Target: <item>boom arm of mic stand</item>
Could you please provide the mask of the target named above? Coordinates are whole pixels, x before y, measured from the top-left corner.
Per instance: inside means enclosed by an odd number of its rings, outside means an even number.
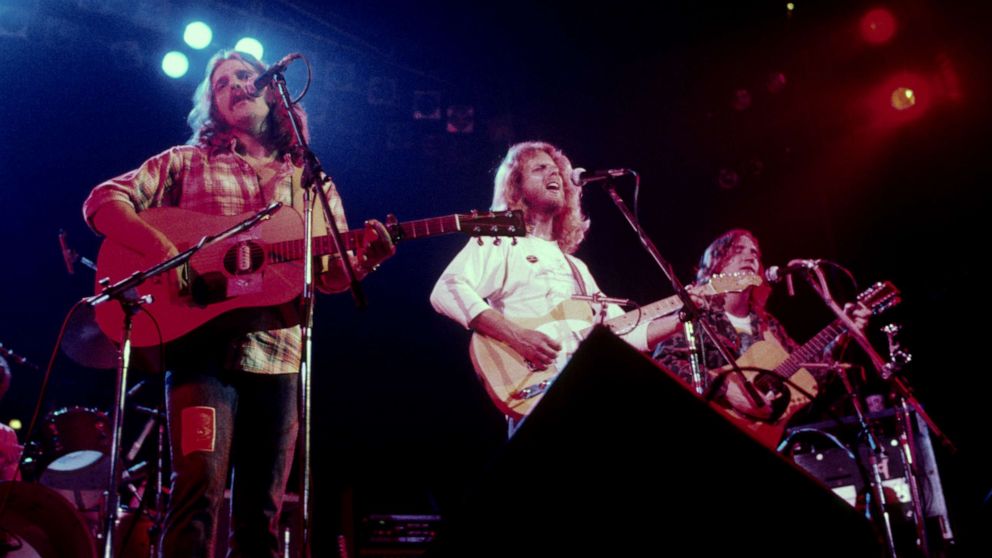
[[[253,227],[283,206],[281,202],[274,202],[251,217],[215,235],[204,236],[196,245],[170,258],[143,271],[136,272],[112,285],[106,286],[101,293],[82,299],[86,303],[95,306],[109,300],[118,298],[125,299],[127,291],[141,284],[149,278],[179,266],[189,260],[193,255],[204,247],[223,240]]]
[[[627,221],[637,234],[643,246],[662,271],[672,285],[683,304],[683,311],[687,319],[693,319],[699,317],[699,308],[689,295],[684,286],[678,279],[669,262],[663,258],[653,242],[640,225],[636,217],[617,193],[611,179],[603,180],[603,187]],[[710,324],[704,319],[696,320],[704,333],[710,338],[723,358],[731,367],[731,373],[736,374],[744,387],[743,391],[751,404],[756,408],[762,408],[767,405],[754,386],[743,373],[729,350],[714,333]],[[635,175],[638,186],[640,179],[639,175]]]

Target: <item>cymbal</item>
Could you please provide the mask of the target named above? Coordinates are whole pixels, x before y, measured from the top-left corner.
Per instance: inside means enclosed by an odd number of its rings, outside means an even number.
[[[95,312],[92,306],[85,304],[79,304],[69,319],[61,346],[64,353],[80,365],[91,368],[104,369],[115,369],[118,364],[118,351],[116,346],[100,329],[95,320]]]

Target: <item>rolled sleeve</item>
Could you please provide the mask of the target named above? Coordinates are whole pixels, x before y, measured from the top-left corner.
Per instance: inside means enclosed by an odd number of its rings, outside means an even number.
[[[474,318],[491,307],[487,299],[494,295],[505,281],[507,256],[505,244],[496,245],[487,241],[481,246],[474,240],[470,240],[444,271],[434,287],[430,297],[431,304],[437,312],[448,317],[467,328]]]
[[[119,202],[129,204],[138,212],[151,207],[162,205],[162,200],[171,193],[176,173],[182,166],[184,145],[163,152],[149,159],[136,169],[97,185],[83,204],[83,216],[88,225],[98,233],[91,219],[99,209],[108,203]]]

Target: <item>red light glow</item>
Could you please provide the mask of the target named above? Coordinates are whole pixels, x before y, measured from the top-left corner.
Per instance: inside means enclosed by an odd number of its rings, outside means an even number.
[[[864,15],[860,21],[860,28],[861,34],[865,41],[872,44],[882,44],[890,40],[894,35],[896,31],[896,22],[891,12],[883,8],[877,8],[871,10]]]

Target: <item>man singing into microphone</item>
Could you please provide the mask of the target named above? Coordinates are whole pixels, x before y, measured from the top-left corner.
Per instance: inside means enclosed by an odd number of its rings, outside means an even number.
[[[739,358],[758,341],[773,339],[789,354],[799,347],[790,337],[782,326],[765,308],[771,290],[766,282],[740,292],[731,292],[709,297],[692,297],[702,308],[703,316],[714,329],[715,333],[735,358]],[[757,239],[751,232],[743,229],[733,229],[721,235],[706,248],[698,264],[695,285],[688,287],[691,292],[708,283],[714,275],[741,272],[763,276],[765,272]],[[692,375],[685,338],[680,331],[678,316],[673,315],[657,319],[659,330],[675,333],[658,344],[654,351],[654,357],[665,367],[674,372],[687,384],[692,384]],[[730,375],[724,395],[732,407],[761,418],[771,407],[757,408],[742,391],[736,375]],[[709,339],[703,340],[703,391],[707,391],[715,376],[705,372],[719,369],[727,364]],[[845,308],[861,330],[866,324],[871,312],[862,306],[849,305]],[[825,349],[823,357],[828,356],[833,344]]]
[[[189,334],[165,348],[167,413],[171,445],[172,479],[160,555],[183,558],[213,556],[214,537],[229,471],[233,469],[230,543],[233,555],[279,557],[278,519],[297,435],[297,391],[302,346],[297,303],[278,308],[255,308],[237,311],[237,319],[211,324]],[[254,96],[253,81],[267,70],[258,60],[241,52],[221,51],[209,61],[205,78],[194,93],[194,105],[187,119],[193,132],[188,144],[171,148],[143,163],[139,168],[97,186],[83,205],[84,216],[95,231],[143,256],[143,269],[178,253],[172,241],[142,218],[142,210],[170,205],[218,217],[257,212],[276,200],[286,205],[279,211],[302,211],[301,168],[295,166],[291,155],[294,139],[276,92],[268,88]],[[352,259],[357,274],[362,277],[394,251],[383,225],[370,221]],[[317,286],[326,293],[347,289],[348,281],[338,263],[324,261],[318,268]],[[344,232],[347,226],[340,196],[331,184],[326,187],[337,226]],[[314,234],[323,235],[327,229],[320,207],[314,209]],[[306,116],[299,104],[292,108],[307,135]]]
[[[517,325],[518,320],[546,316],[558,305],[576,295],[601,295],[600,290],[585,263],[572,255],[583,240],[590,223],[580,209],[581,189],[573,180],[572,165],[560,149],[545,142],[524,142],[511,147],[496,172],[492,210],[520,209],[524,212],[527,229],[526,237],[513,240],[469,242],[443,272],[431,294],[431,303],[438,312],[483,335],[505,343],[528,362],[534,370],[543,370],[556,363],[560,371],[562,363],[558,358],[563,341],[577,333],[566,327],[551,327],[558,333],[551,335]],[[643,352],[657,339],[652,323],[640,325],[623,338]],[[606,305],[607,318],[624,313],[617,305]],[[593,304],[593,315],[600,314],[599,304]]]

